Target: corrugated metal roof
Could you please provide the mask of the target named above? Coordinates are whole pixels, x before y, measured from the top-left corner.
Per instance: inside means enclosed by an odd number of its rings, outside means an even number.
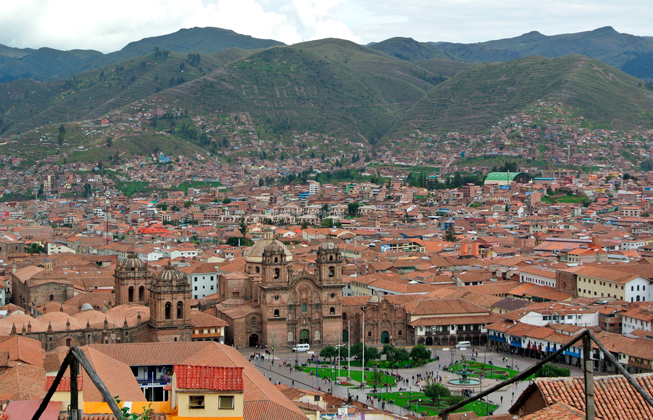
[[[17,401],[10,401],[5,410],[9,420],[20,420],[31,419],[36,412],[42,401],[43,400],[19,400]],[[62,402],[50,401],[40,417],[40,420],[57,420],[61,408]]]

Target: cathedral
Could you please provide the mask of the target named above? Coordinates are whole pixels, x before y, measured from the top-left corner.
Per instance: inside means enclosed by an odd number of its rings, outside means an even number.
[[[117,265],[114,276],[115,305],[105,312],[93,309],[88,303],[82,306],[80,312],[70,315],[61,311],[52,311],[36,317],[27,314],[17,313],[0,319],[0,334],[26,336],[40,341],[45,350],[49,351],[61,346],[142,342],[191,341],[193,332],[190,315],[191,287],[187,276],[169,265],[165,267],[158,275],[154,276],[147,264],[130,253],[123,263]],[[67,283],[61,272],[52,270],[52,266],[46,262],[46,267],[37,272],[38,276],[32,276],[37,282],[25,282],[23,289],[33,288],[21,296],[37,296],[49,293],[61,301],[65,297],[55,296],[52,287]],[[35,289],[49,287],[44,291]]]
[[[147,323],[147,327],[150,337],[148,341],[156,342],[169,341],[191,341],[192,326],[190,319],[191,285],[186,275],[168,264],[155,278],[147,264],[138,258],[131,252],[123,263],[118,265],[114,274],[115,282],[114,289],[116,296],[116,305],[140,304],[149,306],[149,319]]]
[[[219,303],[215,308],[215,315],[228,322],[227,343],[239,346],[253,346],[257,344],[292,347],[301,343],[307,343],[313,346],[332,345],[338,344],[342,338],[342,273],[343,261],[336,245],[330,242],[322,243],[319,247],[313,273],[298,264],[293,267],[292,255],[282,242],[273,239],[271,231],[265,231],[263,239],[255,244],[246,255],[245,271],[220,275],[218,283]]]

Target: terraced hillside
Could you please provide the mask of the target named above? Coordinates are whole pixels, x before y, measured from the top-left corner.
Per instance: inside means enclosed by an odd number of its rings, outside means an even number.
[[[407,132],[416,128],[441,132],[454,131],[476,132],[488,128],[502,118],[524,109],[538,99],[559,99],[578,110],[581,115],[594,122],[620,128],[640,126],[653,127],[653,93],[641,87],[641,81],[623,72],[590,58],[582,56],[566,56],[558,58],[530,57],[504,63],[487,63],[477,64],[462,71],[429,92],[428,96],[408,110],[403,121],[395,126],[392,134]]]

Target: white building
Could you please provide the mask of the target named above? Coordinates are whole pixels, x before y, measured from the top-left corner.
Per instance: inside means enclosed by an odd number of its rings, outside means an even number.
[[[519,269],[520,273],[520,282],[528,282],[533,284],[551,287],[556,289],[556,269],[551,268],[547,267],[537,266],[531,267],[523,267]]]
[[[215,265],[206,263],[200,264],[184,268],[181,271],[185,272],[188,276],[191,284],[191,295],[193,299],[203,299],[208,295],[217,293],[218,287],[218,276],[219,272]]]
[[[622,334],[630,334],[632,331],[637,330],[653,331],[652,325],[653,323],[653,306],[639,306],[628,311],[622,314]]]

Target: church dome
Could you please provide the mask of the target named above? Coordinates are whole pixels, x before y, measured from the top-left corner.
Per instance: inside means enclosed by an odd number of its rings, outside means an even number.
[[[379,295],[374,294],[374,295],[371,296],[368,301],[368,304],[373,304],[380,303],[382,299]]]
[[[94,310],[93,306],[89,303],[87,302],[88,303],[84,303],[81,308],[82,311]]]
[[[245,256],[248,263],[261,263],[263,254],[269,246],[274,246],[274,248],[270,248],[270,251],[277,253],[284,252],[288,262],[292,261],[292,253],[287,249],[283,243],[277,240],[268,238],[260,240],[253,245],[247,252]]]
[[[319,251],[334,252],[338,250],[337,246],[335,243],[331,242],[322,242],[319,247]]]
[[[265,247],[264,252],[265,253],[270,253],[274,254],[285,253],[285,248],[283,244],[278,242],[279,241],[274,241]]]
[[[170,265],[166,265],[157,277],[157,280],[169,282],[170,281],[178,281],[184,279],[184,274],[176,269]]]
[[[142,268],[146,265],[144,262],[138,258],[134,252],[129,252],[126,259],[124,261],[122,265],[122,269]]]

